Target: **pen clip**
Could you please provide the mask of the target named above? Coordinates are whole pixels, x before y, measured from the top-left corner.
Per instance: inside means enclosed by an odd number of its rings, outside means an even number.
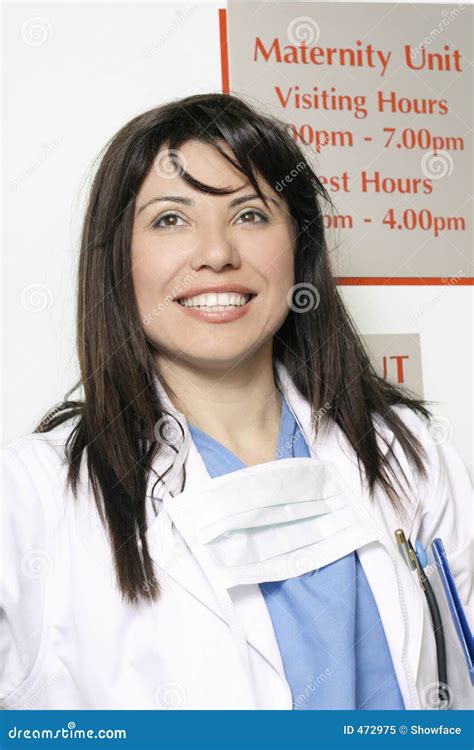
[[[394,532],[396,541],[400,551],[407,564],[412,571],[416,571],[420,586],[423,592],[426,590],[423,582],[424,578],[424,573],[415,550],[410,541],[406,539],[404,531],[402,529],[398,529]]]
[[[423,569],[420,564],[418,557],[414,548],[412,544],[408,539],[409,552],[410,556],[413,561],[417,574],[420,586],[423,592],[425,591],[424,583],[425,575]]]

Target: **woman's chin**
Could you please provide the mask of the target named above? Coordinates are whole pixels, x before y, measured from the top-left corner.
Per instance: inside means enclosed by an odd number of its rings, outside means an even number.
[[[183,361],[203,371],[212,370],[226,372],[238,366],[253,349],[243,349],[242,346],[233,348],[226,347],[225,350],[219,349],[218,351],[214,346],[207,349],[202,345],[198,350],[194,351],[188,350],[179,354],[172,358],[177,365],[179,361]]]

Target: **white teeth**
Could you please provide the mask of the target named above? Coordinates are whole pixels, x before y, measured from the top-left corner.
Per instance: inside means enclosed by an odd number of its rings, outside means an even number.
[[[179,304],[190,307],[201,307],[212,308],[220,310],[230,306],[241,306],[247,303],[250,298],[250,294],[226,293],[209,293],[207,294],[197,295],[193,297],[178,300]]]

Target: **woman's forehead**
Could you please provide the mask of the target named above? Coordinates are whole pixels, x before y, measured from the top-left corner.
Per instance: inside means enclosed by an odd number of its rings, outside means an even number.
[[[139,192],[139,197],[146,198],[150,191],[163,190],[165,194],[171,194],[172,190],[177,189],[181,192],[192,194],[199,193],[202,197],[203,193],[187,183],[180,173],[180,166],[196,180],[210,186],[235,191],[248,187],[253,193],[254,190],[246,175],[227,161],[212,145],[195,140],[190,140],[182,144],[176,149],[169,149],[168,144],[163,145],[159,150],[148,172]],[[254,170],[255,178],[262,192],[271,193],[275,196],[279,196],[261,174]],[[236,160],[235,154],[224,141],[218,143],[232,159]]]

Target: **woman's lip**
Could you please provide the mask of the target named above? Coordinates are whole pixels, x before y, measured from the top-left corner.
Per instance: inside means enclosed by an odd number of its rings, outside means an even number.
[[[230,322],[244,316],[252,305],[253,301],[257,295],[253,295],[245,305],[235,307],[229,310],[210,312],[205,312],[200,308],[181,305],[178,301],[176,303],[184,313],[198,320],[211,323],[221,323]]]

